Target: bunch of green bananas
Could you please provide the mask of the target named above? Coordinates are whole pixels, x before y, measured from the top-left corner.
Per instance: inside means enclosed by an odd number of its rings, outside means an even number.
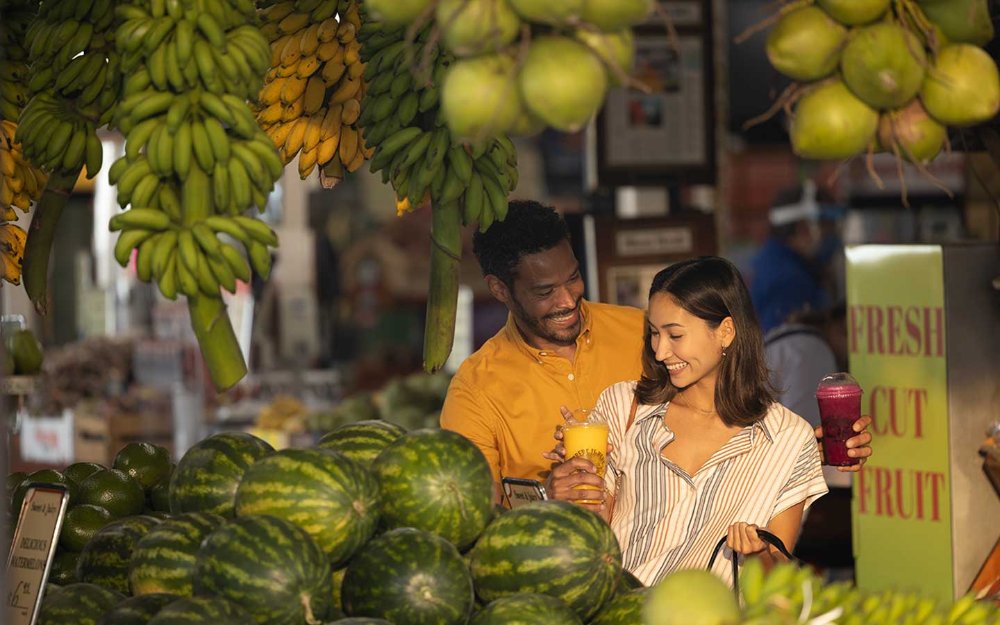
[[[213,215],[190,226],[180,226],[161,210],[135,208],[112,217],[110,224],[111,231],[121,231],[115,247],[115,258],[122,265],[128,264],[133,249],[137,249],[136,272],[141,281],[155,280],[162,294],[172,300],[179,293],[189,297],[218,297],[220,287],[235,294],[238,280],[250,282],[252,268],[266,278],[270,269],[270,254],[267,246],[277,246],[276,234],[262,221],[239,215],[230,217]],[[244,245],[250,258],[249,264],[243,253],[231,244],[218,238],[222,233]]]
[[[813,619],[847,625],[990,625],[1000,622],[1000,608],[986,601],[976,601],[973,595],[965,595],[951,605],[944,605],[917,592],[890,590],[876,592],[860,590],[847,582],[837,582],[824,585],[810,569],[790,563],[779,564],[766,573],[759,559],[749,557],[744,563],[739,579],[743,605],[743,625],[756,625],[809,622]]]
[[[113,33],[115,22],[114,3],[110,0],[79,0],[71,3],[43,0],[37,18],[26,32],[26,42],[32,71],[27,84],[32,95],[20,115],[17,137],[28,160],[46,170],[76,173],[86,164],[88,178],[94,176],[102,168],[103,153],[96,131],[110,120],[117,100],[120,84],[119,57],[114,48]]]
[[[440,107],[439,88],[443,75],[454,58],[430,42],[432,27],[423,28],[414,42],[407,42],[405,29],[389,27],[367,20],[361,28],[362,58],[366,63],[365,77],[369,85],[360,119],[367,142],[375,148],[370,168],[372,172],[381,171],[383,182],[391,183],[399,200],[416,209],[428,195],[434,205],[460,202],[463,224],[468,225],[478,224],[483,232],[496,220],[506,217],[508,195],[516,187],[518,178],[516,149],[506,134],[471,146],[456,142],[444,122]],[[420,74],[422,69],[430,69],[430,80]]]
[[[478,224],[481,231],[507,215],[507,195],[517,186],[516,148],[505,135],[472,145],[464,145],[455,140],[444,121],[439,94],[441,79],[453,58],[433,42],[433,25],[424,26],[412,41],[408,40],[407,29],[364,19],[358,39],[362,42],[361,59],[366,65],[363,77],[368,84],[359,121],[368,145],[375,148],[370,168],[373,173],[381,170],[383,182],[393,185],[400,214],[418,207],[429,199],[432,205],[431,270],[423,348],[424,369],[431,373],[443,367],[452,349],[458,293],[458,265],[462,255],[461,226]]]
[[[373,153],[365,145],[358,123],[364,93],[363,64],[360,58],[360,44],[355,37],[361,27],[359,2],[355,0],[285,0],[260,10],[264,23],[262,29],[271,41],[271,69],[266,73],[264,86],[259,95],[258,121],[280,151],[285,162],[289,163],[297,156],[300,177],[304,179],[318,166],[324,186],[332,186],[348,172],[357,171]]]
[[[216,387],[224,390],[241,379],[247,370],[227,317],[219,289],[235,292],[238,280],[250,281],[252,268],[266,280],[272,267],[269,248],[278,245],[275,233],[265,223],[243,214],[255,205],[262,211],[285,166],[269,137],[259,128],[247,100],[257,95],[270,62],[270,48],[259,28],[256,8],[251,0],[157,0],[120,5],[116,43],[125,76],[121,99],[113,122],[125,135],[125,154],[109,169],[109,181],[117,187],[119,204],[129,209],[111,219],[110,229],[120,231],[115,249],[116,261],[128,266],[135,250],[136,276],[145,281],[155,281],[162,295],[173,300],[179,293],[187,297],[195,332]],[[244,246],[245,254],[232,244],[236,241]]]
[[[27,83],[29,75],[28,51],[25,46],[26,34],[38,11],[38,0],[1,0],[0,5],[0,14],[3,18],[0,22],[0,119],[16,122],[22,108],[26,104],[29,94]]]

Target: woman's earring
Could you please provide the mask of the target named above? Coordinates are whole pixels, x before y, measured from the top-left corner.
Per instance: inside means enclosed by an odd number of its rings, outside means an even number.
[[[722,357],[725,357],[726,356],[726,352],[724,348],[722,352]]]

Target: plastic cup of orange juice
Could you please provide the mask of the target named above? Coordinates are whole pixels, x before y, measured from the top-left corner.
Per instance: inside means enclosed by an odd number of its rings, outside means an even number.
[[[597,419],[592,416],[586,420],[580,421],[568,421],[563,427],[563,442],[566,460],[577,457],[587,458],[594,466],[596,474],[603,478],[606,470],[606,458],[608,447],[608,436],[609,432],[607,423]],[[594,500],[577,500],[578,503],[597,504],[602,502]],[[591,489],[594,487],[583,485],[576,485],[574,489]]]

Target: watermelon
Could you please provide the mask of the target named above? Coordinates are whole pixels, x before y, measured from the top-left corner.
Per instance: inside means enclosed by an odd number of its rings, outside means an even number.
[[[172,474],[168,492],[170,511],[175,514],[186,512],[206,512],[233,517],[235,494],[239,483],[245,471],[253,462],[274,452],[273,448],[265,441],[248,433],[238,432],[223,432],[209,437],[195,444],[183,456]]]
[[[330,449],[339,452],[351,459],[364,464],[373,461],[384,448],[406,433],[406,429],[393,423],[379,419],[371,419],[343,425],[329,432],[320,439],[317,446],[321,448]]]
[[[79,581],[77,577],[76,570],[77,565],[80,556],[79,552],[73,552],[59,547],[52,561],[48,579],[51,582],[60,585],[65,585],[74,583]]]
[[[606,604],[589,623],[589,625],[643,625],[642,609],[650,590],[649,588],[640,588],[618,595]]]
[[[363,616],[383,618],[397,625],[454,625],[466,623],[472,611],[474,594],[470,574],[455,546],[432,533],[412,528],[403,528],[390,531],[376,538],[362,548],[348,566],[342,586],[343,610],[350,616]]]
[[[212,594],[229,600],[248,609],[260,625],[302,625],[303,621],[311,623],[326,616],[330,603],[331,573],[329,562],[316,542],[300,527],[277,517],[258,515],[238,518],[217,529],[207,537],[198,553],[194,586],[196,595]]]
[[[361,465],[334,451],[321,449],[287,449],[262,459],[250,466],[237,490],[235,508],[237,516],[264,514],[282,518],[303,528],[316,541],[335,567],[345,564],[355,551],[372,537],[377,527],[379,506],[379,487],[374,475]]]
[[[493,601],[471,619],[468,625],[582,625],[581,619],[563,601],[547,595],[526,593],[501,598]]]
[[[462,550],[471,545],[493,517],[493,479],[488,463],[477,447],[467,439],[452,431],[428,428],[413,431],[397,439],[378,456],[373,466],[382,494],[382,514],[386,528],[411,527],[438,534]]]
[[[129,562],[136,543],[161,521],[143,514],[118,520],[111,523],[98,530],[81,552],[76,569],[77,577],[81,582],[94,583],[125,594],[129,594]]]
[[[627,570],[623,569],[618,581],[617,590],[617,594],[622,594],[627,593],[633,590],[645,588],[645,586],[637,577]]]
[[[103,614],[126,597],[122,594],[92,583],[77,583],[61,587],[57,592],[48,592],[43,599],[36,625],[95,625]]]
[[[107,612],[98,620],[97,625],[146,625],[164,606],[180,598],[174,595],[163,593],[157,593],[131,597],[119,603]]]
[[[140,539],[133,550],[128,572],[128,578],[131,590],[135,596],[150,593],[169,593],[179,596],[191,596],[196,557],[201,544],[206,537],[223,523],[225,519],[218,515],[207,513],[186,513],[167,520],[152,529]]]
[[[254,625],[254,619],[246,610],[230,601],[217,597],[188,597],[175,600],[162,609],[146,625]]]
[[[565,602],[586,622],[615,594],[622,568],[620,547],[608,524],[594,513],[564,501],[542,501],[521,506],[499,517],[488,526],[470,553],[470,567],[478,594],[483,601],[489,602],[504,596],[521,593],[539,593],[553,596]]]
[[[349,617],[347,618],[333,621],[328,625],[395,625],[381,618],[358,617]]]
[[[333,570],[331,577],[331,610],[339,613],[343,613],[342,592],[342,585],[344,577],[346,573],[346,567]]]

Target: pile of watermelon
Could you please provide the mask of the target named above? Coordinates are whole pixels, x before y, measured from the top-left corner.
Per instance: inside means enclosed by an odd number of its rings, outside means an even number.
[[[799,623],[806,614],[818,624],[842,615],[854,618],[835,622],[897,622],[901,614],[921,614],[907,623],[997,623],[1000,613],[994,606],[966,597],[952,605],[941,605],[915,594],[866,594],[845,584],[822,585],[809,569],[778,565],[766,576],[756,559],[747,560],[741,577],[742,599],[739,603],[725,584],[707,571],[681,571],[668,576],[653,588],[645,588],[621,566],[621,549],[609,526],[595,514],[566,502],[539,502],[508,511],[493,507],[492,475],[477,447],[456,433],[438,429],[407,430],[382,420],[342,426],[311,448],[275,450],[259,438],[238,431],[213,435],[189,449],[170,473],[166,495],[169,511],[148,509],[112,520],[95,532],[79,553],[73,575],[48,584],[44,594],[38,625],[594,625],[748,625]]]
[[[174,625],[204,623],[215,625],[447,625],[640,623],[641,601],[621,602],[620,598],[646,591],[622,568],[619,546],[608,525],[593,513],[563,502],[540,503],[504,512],[494,506],[492,477],[486,460],[473,444],[456,433],[435,428],[410,430],[383,420],[367,420],[333,429],[313,447],[275,450],[262,440],[244,432],[224,432],[204,439],[187,451],[170,473],[166,493],[167,511],[144,509],[107,523],[86,542],[73,574],[50,580],[42,604],[38,625]]]
[[[410,429],[417,429],[425,427],[437,427],[439,416],[452,375],[442,370],[431,375],[421,371],[391,379],[382,387],[374,391],[360,391],[352,393],[332,409],[314,412],[307,417],[307,426],[313,432],[326,432],[350,423],[380,419],[388,420]]]

